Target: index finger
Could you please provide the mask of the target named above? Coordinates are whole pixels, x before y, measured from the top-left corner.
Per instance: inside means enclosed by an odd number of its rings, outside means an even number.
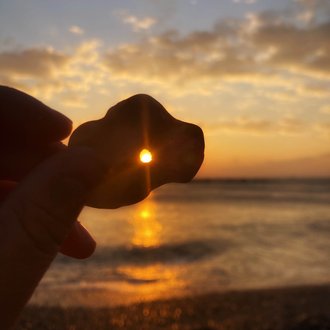
[[[33,97],[21,91],[5,86],[0,86],[0,145],[11,146],[25,146],[46,145],[50,143],[62,140],[70,134],[72,127],[72,121],[62,114],[52,109]]]

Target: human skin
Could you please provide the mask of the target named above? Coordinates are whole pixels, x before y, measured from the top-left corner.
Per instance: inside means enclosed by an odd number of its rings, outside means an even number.
[[[76,220],[86,201],[89,192],[100,180],[105,170],[104,166],[91,150],[84,148],[67,148],[59,142],[69,134],[72,126],[70,120],[28,95],[12,88],[0,86],[0,224],[0,319],[1,329],[9,329],[13,327],[20,313],[58,252],[77,258],[85,258],[92,254],[95,248],[95,242],[86,230]]]

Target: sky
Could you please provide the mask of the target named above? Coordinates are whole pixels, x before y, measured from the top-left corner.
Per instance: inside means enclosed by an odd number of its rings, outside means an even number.
[[[130,96],[139,93],[149,94],[162,103],[174,117],[200,125],[203,129],[206,143],[205,162],[198,177],[240,178],[245,177],[330,177],[330,0],[172,0],[56,0],[0,0],[0,84],[15,87],[32,95],[71,118],[75,127],[86,121],[103,117],[109,107]]]

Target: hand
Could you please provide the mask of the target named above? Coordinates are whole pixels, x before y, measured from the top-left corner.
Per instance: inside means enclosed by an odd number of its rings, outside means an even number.
[[[80,259],[88,256],[95,250],[95,242],[88,233],[76,220],[84,204],[90,189],[99,181],[105,170],[103,166],[91,151],[80,148],[68,150],[60,141],[71,132],[71,123],[67,118],[28,95],[11,88],[0,86],[0,151],[1,157],[0,170],[0,323],[3,329],[10,328],[28,300],[58,251]]]

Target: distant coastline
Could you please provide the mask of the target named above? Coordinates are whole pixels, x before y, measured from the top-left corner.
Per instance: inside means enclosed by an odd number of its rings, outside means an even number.
[[[196,178],[191,182],[194,183],[234,183],[232,184],[239,183],[289,183],[287,182],[294,183],[321,183],[330,182],[330,177],[280,177],[270,178],[264,177],[244,178],[246,177],[238,178],[224,178],[219,177],[217,178],[209,178]]]

